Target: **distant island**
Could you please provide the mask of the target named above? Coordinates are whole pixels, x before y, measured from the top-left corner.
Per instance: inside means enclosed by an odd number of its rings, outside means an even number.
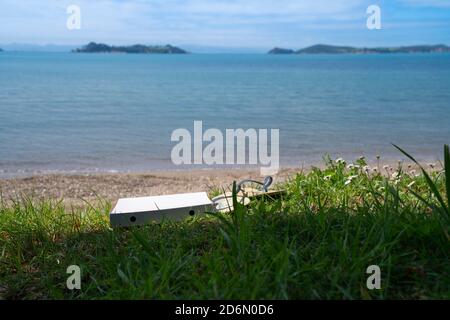
[[[119,53],[142,54],[187,54],[188,52],[184,50],[169,44],[164,46],[148,46],[139,44],[128,46],[111,46],[104,44],[100,43],[91,42],[81,48],[74,49],[72,52],[79,53]]]
[[[267,52],[270,54],[378,54],[401,53],[433,53],[450,52],[450,47],[442,44],[434,45],[420,45],[412,46],[390,47],[361,48],[346,46],[338,46],[321,44],[317,44],[297,51],[291,49],[275,48]]]
[[[272,54],[293,54],[297,53],[295,51],[291,49],[287,49],[275,47],[267,53]]]

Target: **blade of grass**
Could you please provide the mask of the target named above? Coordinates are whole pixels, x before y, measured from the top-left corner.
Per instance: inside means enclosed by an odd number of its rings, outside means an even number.
[[[446,190],[447,202],[450,207],[450,154],[449,145],[444,145],[444,166],[445,176],[446,184],[445,182],[446,188]]]
[[[396,145],[394,144],[392,145],[396,148],[415,163],[418,165],[422,172],[426,180],[426,181],[432,192],[438,200],[444,211],[449,215],[449,211],[447,206],[440,193],[436,185],[431,178],[424,168],[417,162],[415,158],[414,158],[405,151]]]

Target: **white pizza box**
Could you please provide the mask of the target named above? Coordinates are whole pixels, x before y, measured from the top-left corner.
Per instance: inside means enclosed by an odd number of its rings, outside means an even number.
[[[112,227],[122,227],[140,225],[153,221],[159,222],[165,220],[181,220],[187,217],[199,215],[213,211],[213,203],[208,197],[206,192],[198,192],[196,193],[190,193],[132,198],[122,198],[118,200],[116,205],[110,214],[110,222]]]

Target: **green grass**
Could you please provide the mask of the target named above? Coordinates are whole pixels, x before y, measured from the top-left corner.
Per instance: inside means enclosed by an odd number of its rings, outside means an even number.
[[[366,173],[364,160],[358,160],[357,166],[348,168],[345,163],[328,160],[326,168],[298,174],[282,186],[288,192],[283,198],[275,201],[259,200],[247,208],[236,205],[234,214],[214,215],[177,222],[168,222],[131,229],[111,230],[108,222],[109,202],[68,210],[62,202],[19,199],[11,203],[1,202],[0,207],[0,296],[7,299],[105,299],[114,298],[137,299],[306,299],[450,299],[450,224],[448,210],[450,159],[446,154],[447,178],[444,170],[414,175],[403,168],[370,170]],[[66,288],[66,268],[74,263],[82,269],[82,289],[71,291]],[[368,290],[366,286],[366,267],[376,264],[381,268],[381,290]]]

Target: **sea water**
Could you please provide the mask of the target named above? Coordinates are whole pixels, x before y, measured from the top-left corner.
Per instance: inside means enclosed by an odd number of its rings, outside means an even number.
[[[175,143],[171,141],[171,133],[178,128],[193,129],[194,120],[202,120],[204,129],[280,129],[280,162],[282,166],[303,166],[320,163],[325,154],[352,160],[362,155],[373,160],[377,154],[390,161],[404,158],[390,143],[396,143],[423,161],[435,161],[442,156],[443,143],[450,143],[450,54],[324,55],[207,54],[169,55],[95,54],[3,52],[0,56],[0,175],[7,176],[45,172],[141,171],[180,168],[172,163],[170,155]],[[206,167],[199,165],[187,168]]]

